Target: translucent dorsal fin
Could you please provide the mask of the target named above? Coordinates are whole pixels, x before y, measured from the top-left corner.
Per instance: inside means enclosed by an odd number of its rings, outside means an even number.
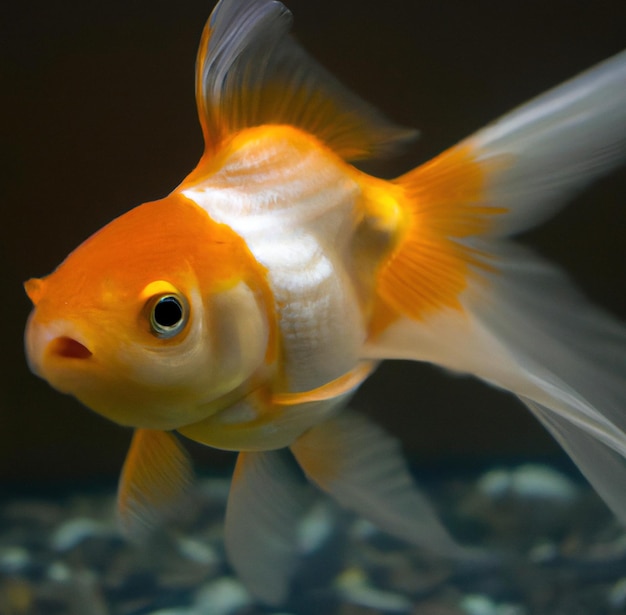
[[[290,35],[291,14],[281,3],[271,0],[221,0],[214,9],[204,29],[197,57],[196,74],[196,99],[205,141],[205,156],[212,156],[226,137],[242,129],[266,124],[291,125],[313,134],[345,159],[363,159],[387,154],[416,135],[415,131],[394,125],[373,108],[348,90],[306,53]]]

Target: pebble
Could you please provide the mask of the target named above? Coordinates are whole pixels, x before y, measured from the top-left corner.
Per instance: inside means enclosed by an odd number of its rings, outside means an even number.
[[[32,561],[32,559],[29,553],[25,548],[18,546],[7,546],[9,547],[0,548],[0,573],[5,574],[13,574],[18,573],[26,569]]]
[[[357,568],[351,568],[344,571],[335,581],[335,586],[342,598],[347,602],[372,609],[378,610],[384,613],[410,613],[412,609],[412,601],[407,597],[397,593],[376,588],[370,584],[364,571]]]
[[[542,542],[535,545],[529,550],[528,555],[530,561],[537,564],[548,564],[556,562],[560,556],[559,548],[554,542]]]
[[[230,615],[234,613],[238,610],[253,604],[252,598],[241,582],[234,578],[230,577],[221,577],[202,586],[198,591],[195,598],[194,605],[199,613],[209,613],[212,615]]]
[[[63,563],[64,562],[55,561],[47,568],[46,574],[47,578],[57,583],[66,583],[71,579],[72,575],[71,571],[68,566]]]
[[[468,615],[528,615],[523,606],[504,602],[502,603],[497,603],[487,596],[476,594],[466,596],[460,601],[460,606],[464,613]]]
[[[18,577],[10,577],[5,579],[0,579],[0,613],[14,615],[29,615],[33,612],[32,608],[36,598],[35,588],[27,581]]]
[[[187,537],[180,537],[176,540],[179,553],[186,559],[204,566],[216,565],[220,563],[221,559],[216,550],[208,543],[200,541]]]
[[[95,537],[118,537],[118,532],[111,525],[87,518],[75,518],[62,523],[53,533],[51,537],[51,545],[54,550],[62,552],[72,550],[87,539]]]
[[[298,531],[298,539],[299,551],[304,555],[312,553],[320,549],[325,542],[329,539],[333,532],[335,526],[334,517],[329,502],[321,500],[315,504],[310,511],[299,524]]]
[[[480,478],[477,484],[478,490],[491,499],[499,499],[509,496],[522,499],[533,500],[540,500],[565,503],[572,503],[579,496],[579,489],[575,483],[563,474],[548,466],[537,464],[524,464],[512,470],[502,469],[490,470]]]
[[[463,611],[468,615],[499,615],[495,604],[489,597],[482,595],[475,595],[471,594],[466,596],[461,600],[460,605]]]
[[[497,611],[498,615],[527,615],[527,611],[522,605],[516,604],[503,603],[498,606]]]
[[[457,509],[469,522],[481,525],[490,532],[498,549],[506,544],[496,544],[504,541],[518,549],[529,549],[536,540],[544,540],[560,533],[562,527],[572,524],[574,520],[583,522],[580,512],[585,503],[581,495],[581,487],[567,476],[557,470],[542,464],[525,464],[512,468],[498,468],[490,469],[477,479],[473,488],[467,491]]]

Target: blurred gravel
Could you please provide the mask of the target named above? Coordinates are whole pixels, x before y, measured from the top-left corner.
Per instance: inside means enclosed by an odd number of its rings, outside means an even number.
[[[303,553],[289,602],[278,610],[257,605],[226,564],[221,533],[228,485],[227,479],[199,479],[192,504],[175,526],[157,533],[140,546],[126,542],[115,527],[114,492],[74,493],[55,499],[40,497],[6,497],[0,500],[0,615],[364,615],[387,614],[430,615],[609,615],[626,613],[626,533],[589,489],[546,465],[499,467],[470,478],[455,477],[429,481],[428,492],[451,531],[462,542],[480,547],[492,556],[460,564],[445,563],[384,535],[366,521],[352,517],[322,497],[301,526]]]

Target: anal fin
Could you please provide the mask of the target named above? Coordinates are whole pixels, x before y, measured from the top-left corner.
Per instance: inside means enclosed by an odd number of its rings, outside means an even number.
[[[239,453],[227,506],[225,532],[225,546],[231,563],[248,588],[257,598],[269,604],[278,604],[284,602],[294,570],[298,554],[297,534],[298,524],[313,501],[313,491],[299,473],[295,464],[286,451],[265,451],[261,452]]]
[[[364,517],[392,535],[446,557],[461,558],[468,555],[468,551],[456,543],[439,521],[427,498],[419,491],[408,470],[397,441],[367,419],[353,411],[345,410],[308,431],[291,446],[291,450],[305,473],[311,480],[345,507]]]

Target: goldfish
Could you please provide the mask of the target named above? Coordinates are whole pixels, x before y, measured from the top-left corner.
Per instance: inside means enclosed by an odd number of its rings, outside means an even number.
[[[150,530],[175,510],[189,489],[193,472],[184,439],[238,453],[225,519],[225,548],[234,570],[259,600],[275,605],[285,600],[298,551],[295,531],[311,500],[301,475],[340,504],[401,539],[451,558],[464,557],[468,550],[454,541],[414,482],[397,440],[349,406],[351,396],[384,359],[424,361],[476,377],[519,398],[558,441],[619,519],[626,522],[626,328],[618,320],[588,302],[559,269],[512,241],[511,237],[548,219],[577,191],[621,164],[626,157],[626,51],[619,54],[516,109],[423,164],[390,181],[360,171],[358,161],[391,155],[414,139],[416,131],[396,125],[341,84],[291,37],[291,12],[273,0],[219,0],[203,30],[196,63],[195,93],[205,149],[198,164],[167,197],[132,208],[81,243],[51,275],[24,283],[33,307],[26,326],[25,345],[30,369],[59,391],[71,395],[95,412],[135,431],[117,492],[119,521],[129,536]]]

